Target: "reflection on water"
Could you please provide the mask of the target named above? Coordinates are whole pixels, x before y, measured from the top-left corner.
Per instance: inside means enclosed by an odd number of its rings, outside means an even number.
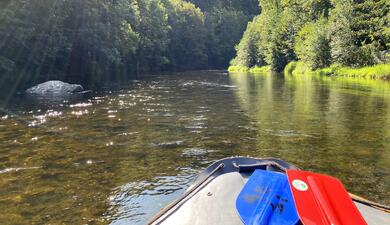
[[[338,176],[346,185],[349,190],[383,203],[390,203],[390,151],[390,88],[389,83],[315,77],[285,77],[278,75],[261,75],[206,73],[202,72],[175,76],[159,76],[125,84],[121,88],[97,93],[88,98],[52,104],[47,102],[32,104],[26,99],[17,99],[7,107],[11,112],[0,114],[0,218],[0,224],[60,223],[73,224],[142,224],[162,207],[180,195],[191,182],[199,171],[214,160],[234,155],[269,156],[279,157],[305,168]]]
[[[334,79],[326,77],[298,76],[300,77],[268,75],[257,76],[241,74],[232,74],[230,78],[232,83],[240,88],[236,92],[237,98],[241,106],[257,124],[257,156],[271,156],[285,159],[303,168],[326,173],[339,177],[349,190],[374,200],[385,203],[390,203],[390,106],[390,83],[379,81],[369,81],[340,78]]]

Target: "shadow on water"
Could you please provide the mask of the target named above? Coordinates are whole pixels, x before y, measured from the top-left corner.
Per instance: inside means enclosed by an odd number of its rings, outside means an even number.
[[[279,75],[226,74],[218,72],[195,72],[168,76],[156,76],[96,92],[88,98],[65,101],[59,104],[47,102],[34,102],[24,98],[16,99],[7,108],[12,113],[2,113],[0,120],[0,192],[1,224],[29,223],[104,224],[143,224],[157,211],[182,193],[199,171],[215,160],[233,155],[270,156],[279,157],[305,168],[338,176],[351,191],[383,203],[389,203],[390,176],[388,168],[390,164],[390,109],[389,86],[368,84],[341,80],[328,80],[316,77],[286,77]]]

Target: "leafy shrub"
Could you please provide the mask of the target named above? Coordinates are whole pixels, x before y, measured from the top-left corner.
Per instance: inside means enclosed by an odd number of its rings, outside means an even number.
[[[312,69],[322,68],[330,65],[330,50],[328,33],[327,22],[325,18],[321,17],[318,21],[306,24],[301,30],[298,34],[296,38],[295,51],[299,59],[303,61],[306,65]]]

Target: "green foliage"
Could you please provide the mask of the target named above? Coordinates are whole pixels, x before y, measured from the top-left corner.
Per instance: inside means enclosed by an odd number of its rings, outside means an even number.
[[[193,3],[197,6],[201,8],[204,12],[212,11],[216,8],[221,8],[240,11],[245,12],[249,15],[254,15],[258,13],[259,11],[259,5],[258,0],[206,0],[188,0],[188,2],[192,2]]]
[[[228,65],[230,60],[234,57],[235,51],[234,47],[239,41],[245,29],[245,26],[248,20],[249,20],[254,16],[250,15],[246,15],[245,12],[239,10],[227,8],[214,8],[213,10],[205,13],[206,17],[206,28],[208,31],[206,41],[208,51],[207,52],[209,56],[209,64],[214,65],[218,68],[226,68],[226,65]]]
[[[241,37],[247,23],[259,10],[257,0],[242,1],[238,0],[195,1],[175,0],[117,0],[113,1],[93,0],[16,0],[10,1],[0,1],[0,85],[14,84],[14,89],[51,79],[58,79],[71,82],[92,83],[102,83],[108,80],[131,77],[138,74],[167,70],[184,70],[225,67],[234,55],[234,47]]]
[[[256,66],[249,69],[250,74],[251,73],[258,74],[258,73],[263,74],[268,73],[272,71],[270,66]]]
[[[342,0],[334,2],[334,7],[331,12],[330,23],[331,46],[332,62],[354,67],[370,65],[386,62],[385,52],[388,51],[388,46],[386,46],[386,28],[388,25],[388,19],[386,19],[386,15],[388,15],[390,6],[385,1],[377,0],[362,1]]]
[[[377,64],[379,65],[361,67],[357,68],[353,68],[340,66],[333,66],[329,68],[319,69],[321,70],[316,71],[316,73],[323,75],[337,76],[354,77],[368,78],[381,79],[390,79],[390,64]]]
[[[329,38],[327,25],[327,21],[325,18],[321,18],[315,22],[310,22],[305,24],[296,37],[295,51],[299,59],[312,69],[315,69],[329,66],[330,62],[330,53]]]
[[[64,37],[64,31],[56,27],[55,24],[66,24],[64,18],[58,17],[54,14],[63,12],[60,4],[56,4],[51,1],[43,1],[37,2],[16,0],[9,2],[1,7],[0,14],[0,70],[3,74],[0,78],[0,83],[7,83],[13,85],[17,82],[25,82],[29,79],[34,79],[40,71],[49,72],[54,72],[55,68],[65,69],[66,65],[62,61],[68,52],[69,43],[66,37]],[[28,79],[24,74],[33,68],[35,68],[37,72],[31,74]],[[52,11],[43,11],[42,8],[48,5]],[[17,68],[19,70],[19,74],[14,73]],[[64,54],[59,57],[60,50]],[[51,67],[52,64],[56,64],[56,68]]]
[[[365,1],[347,0],[260,0],[261,14],[250,23],[240,42],[236,48],[236,58],[231,61],[231,65],[245,66],[249,67],[254,66],[258,62],[263,62],[271,66],[273,70],[280,71],[290,62],[299,59],[304,62],[305,66],[314,69],[326,67],[332,64],[338,64],[343,66],[358,67],[384,63],[389,61],[390,34],[389,27],[390,19],[389,15],[390,5],[389,1],[383,0],[369,0]]]
[[[255,74],[260,74],[268,73],[272,71],[270,66],[255,66],[251,68],[243,66],[229,66],[228,71],[229,72],[233,72],[231,73],[238,72],[247,72]]]
[[[330,23],[330,29],[331,43],[330,41],[332,62],[344,65],[353,65],[356,61],[356,56],[358,53],[358,48],[355,44],[356,40],[351,26],[353,13],[353,9],[352,0],[340,0],[335,2],[335,8],[331,10]]]
[[[307,74],[308,75],[334,76],[341,77],[354,77],[375,79],[379,79],[390,80],[390,64],[380,64],[372,66],[368,66],[356,68],[347,67],[335,64],[333,64],[329,67],[313,70],[302,62],[290,62],[286,67],[284,71],[284,75],[289,75],[298,76]]]
[[[303,25],[309,21],[317,19],[322,15],[328,14],[330,2],[325,0],[319,1],[304,1],[297,0],[293,1],[281,0],[275,0],[271,1],[261,0],[260,5],[262,10],[260,16],[255,18],[250,25],[248,25],[247,30],[242,39],[240,44],[236,48],[237,56],[230,64],[237,65],[253,66],[252,64],[266,63],[272,67],[275,71],[281,71],[289,61],[296,59],[295,45],[296,35]]]
[[[11,83],[17,86],[22,86],[26,83],[37,83],[48,79],[81,80],[90,81],[93,74],[97,79],[104,73],[106,77],[112,71],[126,68],[126,62],[122,58],[135,52],[135,47],[138,37],[126,19],[127,16],[134,13],[131,7],[125,8],[126,1],[122,0],[111,3],[96,0],[82,1],[60,1],[38,0],[28,1],[16,0],[11,2],[0,10],[1,19],[0,24],[0,53],[2,65],[6,65],[7,72],[3,75],[1,85]]]
[[[168,59],[165,54],[167,50],[169,42],[169,33],[170,27],[168,23],[168,14],[166,8],[160,0],[153,0],[145,1],[137,0],[138,5],[137,9],[139,10],[138,18],[133,22],[134,29],[139,35],[139,39],[137,45],[137,51],[135,57],[137,73],[142,73],[157,70],[169,63]]]
[[[293,62],[289,62],[284,69],[284,74],[291,75],[292,75],[293,71],[295,70],[297,66],[297,62],[295,61],[291,61]]]
[[[204,68],[207,63],[206,47],[205,43],[206,39],[206,30],[204,22],[204,14],[191,3],[175,0],[171,0],[168,5],[167,8],[169,12],[169,22],[171,29],[170,37],[171,39],[169,46],[169,56],[171,69],[179,69],[179,70]]]
[[[274,70],[278,71],[282,71],[288,62],[296,59],[294,48],[295,32],[292,15],[288,9],[278,14],[278,11],[274,12],[274,20],[271,21],[271,31],[270,35],[271,39],[267,44],[265,48],[265,57],[266,61]]]
[[[228,71],[229,72],[248,72],[249,70],[249,68],[244,66],[237,66],[231,65],[233,66],[229,66]]]
[[[357,43],[359,46],[367,44],[375,44],[378,49],[383,50],[386,48],[386,44],[388,40],[385,33],[385,29],[390,25],[389,20],[390,2],[386,0],[366,0],[364,1],[354,1],[354,5],[353,9],[354,11],[352,21],[352,29],[356,35]]]
[[[312,70],[306,65],[302,62],[298,61],[293,61],[289,63],[285,66],[284,73],[286,75],[292,75],[296,76],[309,73],[313,73],[313,70]]]
[[[249,22],[246,30],[240,42],[236,47],[237,56],[231,61],[231,64],[237,66],[248,67],[261,66],[265,65],[264,57],[261,52],[259,46],[261,38],[260,39],[261,31],[262,26],[258,26],[259,22],[257,21],[261,19],[260,17],[255,17],[253,22]]]
[[[246,1],[238,0],[189,0],[192,2],[203,10],[205,17],[205,24],[207,32],[206,41],[206,53],[208,56],[208,66],[214,68],[226,68],[230,60],[234,57],[235,53],[234,47],[240,40],[246,27],[247,22],[251,20],[259,11],[258,0],[244,0]]]

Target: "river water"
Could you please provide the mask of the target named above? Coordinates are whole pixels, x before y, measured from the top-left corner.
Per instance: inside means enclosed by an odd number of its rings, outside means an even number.
[[[373,81],[307,76],[296,77],[266,74],[253,75],[245,74],[228,74],[217,72],[195,72],[183,74],[152,76],[141,80],[128,82],[97,92],[87,98],[62,102],[34,101],[20,97],[11,98],[0,115],[0,224],[145,224],[148,219],[161,208],[184,192],[198,172],[217,159],[237,155],[260,157],[279,157],[302,168],[336,176],[341,179],[349,191],[388,205],[390,200],[390,84],[383,81]]]

